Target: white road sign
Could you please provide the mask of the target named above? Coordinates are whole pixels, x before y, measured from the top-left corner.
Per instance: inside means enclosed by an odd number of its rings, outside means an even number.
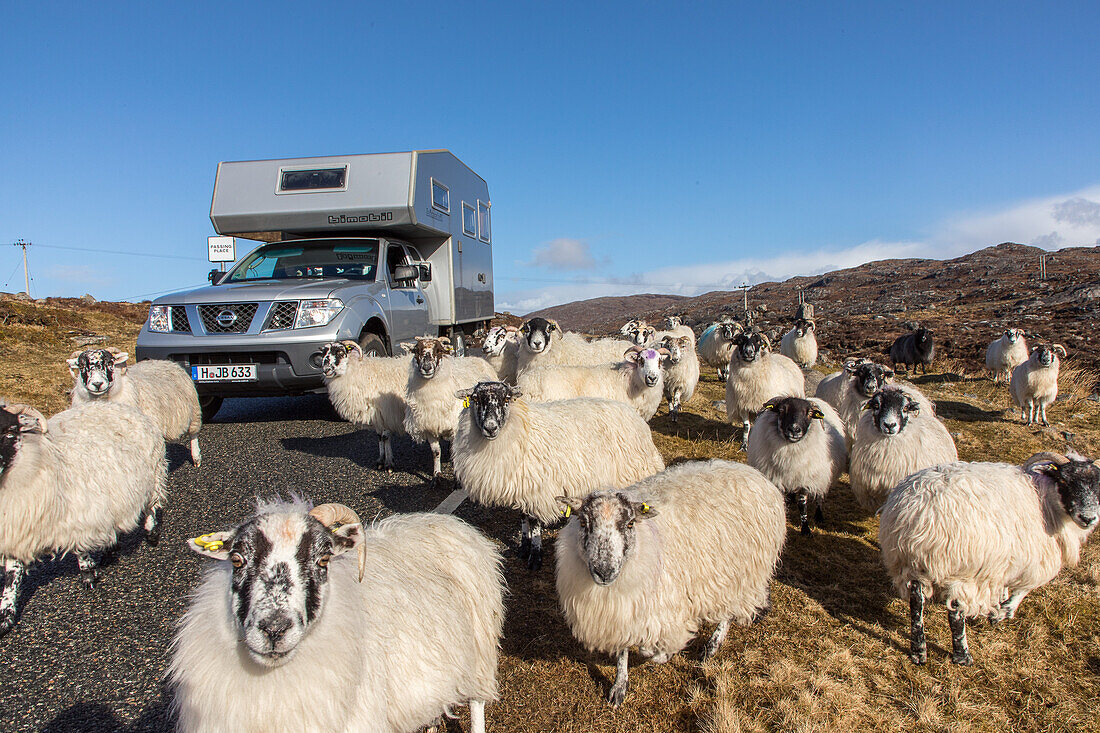
[[[208,239],[209,262],[233,262],[236,260],[235,253],[235,237],[221,236],[210,236]]]

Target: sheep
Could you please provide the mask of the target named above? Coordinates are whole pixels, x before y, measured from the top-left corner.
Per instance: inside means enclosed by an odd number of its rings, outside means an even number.
[[[893,386],[877,391],[866,404],[856,430],[850,456],[849,473],[852,491],[860,505],[872,512],[878,510],[889,493],[902,479],[922,469],[958,460],[957,450],[953,440],[945,427],[918,397],[903,388]]]
[[[665,378],[661,366],[661,361],[669,355],[668,350],[632,346],[625,352],[623,361],[592,366],[576,366],[562,365],[539,368],[522,373],[517,384],[530,401],[544,402],[582,397],[596,397],[615,400],[631,404],[647,422],[657,413],[663,394]]]
[[[1028,592],[1052,580],[1064,565],[1076,566],[1082,546],[1100,519],[1100,470],[1095,462],[1071,452],[1068,456],[1052,453],[1035,454],[1022,467],[1001,463],[951,463],[921,470],[906,478],[891,493],[882,507],[879,534],[883,562],[900,597],[909,599],[911,627],[910,659],[918,665],[927,662],[924,622],[925,599],[946,603],[952,636],[952,662],[962,665],[973,664],[966,640],[966,618],[984,616],[994,622],[1014,618],[1018,606]]]
[[[799,511],[801,534],[810,535],[807,506],[809,498],[816,501],[815,521],[819,523],[823,520],[822,504],[829,489],[847,469],[847,449],[843,422],[835,410],[823,400],[812,398],[783,397],[769,400],[757,418],[747,449],[747,463],[759,470],[783,492],[796,498]]]
[[[480,381],[491,381],[497,378],[496,372],[488,362],[478,357],[454,357],[447,338],[417,337],[415,342],[402,343],[402,347],[413,356],[408,372],[404,425],[406,432],[418,442],[428,442],[433,458],[433,475],[429,486],[436,488],[442,479],[440,439],[451,440],[462,408],[461,403],[454,398],[456,390],[472,386]]]
[[[186,371],[175,362],[166,360],[145,360],[129,366],[127,353],[113,348],[73,352],[67,363],[74,381],[71,397],[71,406],[96,401],[108,401],[132,406],[149,417],[160,430],[167,441],[189,439],[192,463],[197,467],[201,464],[201,453],[197,435],[202,427],[202,414],[195,385]]]
[[[728,420],[733,424],[739,422],[743,425],[742,448],[747,449],[752,419],[763,409],[766,402],[772,398],[785,396],[804,397],[805,379],[801,369],[790,359],[782,355],[770,353],[770,341],[760,333],[743,333],[734,338],[735,347],[730,358],[729,376],[726,382],[726,395],[725,406]]]
[[[497,326],[490,329],[482,345],[482,356],[493,366],[500,380],[515,384],[517,377],[517,364],[519,347],[518,336],[518,329],[513,326]]]
[[[618,707],[627,693],[629,648],[637,645],[641,654],[661,664],[685,647],[703,624],[718,624],[702,652],[702,659],[712,658],[723,642],[732,621],[746,626],[769,609],[769,587],[786,535],[783,495],[756,469],[732,462],[712,460],[682,463],[621,490],[601,490],[584,497],[560,497],[570,519],[556,542],[556,584],[560,605],[573,634],[587,649],[617,656],[617,674],[609,696],[610,705]]]
[[[1059,344],[1043,344],[1033,347],[1029,359],[1015,367],[1012,372],[1010,388],[1015,402],[1021,409],[1021,418],[1027,426],[1034,422],[1037,410],[1043,425],[1049,425],[1045,412],[1046,407],[1056,401],[1058,390],[1058,376],[1060,368],[1059,352],[1064,358],[1067,354],[1065,347]]]
[[[994,383],[1000,382],[1002,378],[1008,383],[1013,368],[1028,360],[1028,350],[1023,330],[1018,328],[1010,328],[1005,330],[1000,338],[990,343],[987,348],[985,361],[987,370],[991,372]]]
[[[682,317],[677,316],[670,316],[665,319],[665,331],[658,334],[662,339],[664,335],[685,336],[689,338],[693,347],[696,342],[696,336],[694,330],[689,326],[683,323]]]
[[[556,321],[536,317],[528,320],[520,328],[520,346],[517,361],[517,376],[533,368],[557,365],[592,365],[618,361],[625,350],[635,344],[617,339],[600,339],[588,342],[578,333],[563,333]]]
[[[678,421],[681,405],[692,398],[700,378],[700,369],[698,357],[693,346],[693,341],[686,336],[677,336],[670,334],[663,337],[660,346],[669,353],[664,365],[664,389],[669,405],[669,414],[673,421]]]
[[[458,518],[441,514],[399,514],[364,527],[353,511],[338,503],[314,507],[300,500],[259,503],[256,514],[232,530],[209,533],[188,541],[191,550],[217,561],[205,574],[175,634],[168,674],[179,731],[186,733],[216,731],[366,731],[405,733],[439,721],[455,705],[470,704],[471,731],[485,733],[484,705],[498,698],[497,671],[502,624],[504,583],[500,554],[486,537]]]
[[[872,363],[868,358],[850,358],[845,361],[843,369],[829,374],[820,380],[815,391],[815,397],[824,400],[839,411],[839,407],[842,396],[848,388],[848,381],[852,375],[852,371],[859,365],[865,363]]]
[[[327,344],[321,347],[321,366],[330,401],[340,417],[354,424],[368,426],[378,435],[378,455],[377,470],[392,471],[395,466],[392,449],[392,436],[406,434],[404,423],[406,408],[405,393],[408,381],[409,357],[366,357],[356,341],[345,340]]]
[[[731,321],[721,321],[710,326],[701,334],[698,341],[697,350],[702,361],[712,367],[717,368],[719,380],[726,381],[729,373],[730,357],[735,347],[734,340],[738,335],[744,332],[744,328],[738,323]]]
[[[889,354],[895,372],[899,363],[905,364],[907,371],[911,364],[915,375],[918,364],[922,368],[922,373],[926,373],[934,358],[934,344],[932,331],[922,327],[912,333],[897,337],[889,349]]]
[[[644,320],[632,321],[633,326],[625,333],[634,345],[647,345],[654,341],[656,330],[653,326],[648,325]]]
[[[542,560],[541,526],[560,518],[556,496],[582,496],[601,487],[621,488],[664,469],[664,461],[655,446],[648,424],[627,404],[611,400],[582,398],[535,404],[522,398],[522,390],[500,382],[486,382],[456,393],[470,404],[461,414],[453,444],[453,457],[456,480],[467,490],[472,501],[489,506],[516,507],[521,513],[521,555],[530,570],[539,570]]]
[[[806,368],[812,367],[817,362],[818,349],[815,335],[816,327],[813,321],[803,319],[798,321],[792,329],[782,336],[780,347],[781,354],[789,358],[801,367]]]
[[[891,382],[895,375],[894,371],[885,366],[864,359],[846,361],[844,370],[828,377],[819,383],[815,396],[826,401],[836,409],[842,420],[850,444],[861,415],[863,404],[878,391]],[[910,391],[917,394],[915,388]],[[826,395],[832,396],[831,400]]]
[[[4,570],[0,601],[0,637],[7,633],[16,622],[19,591],[27,565],[46,556],[75,552],[84,585],[93,589],[98,579],[96,553],[115,544],[118,534],[132,531],[142,524],[149,544],[157,545],[166,494],[167,465],[163,435],[148,417],[128,405],[104,402],[76,405],[46,420],[41,413],[29,406],[0,401],[0,557]]]

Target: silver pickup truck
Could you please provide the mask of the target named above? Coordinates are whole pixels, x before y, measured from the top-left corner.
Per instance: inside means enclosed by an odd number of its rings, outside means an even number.
[[[355,339],[368,354],[393,354],[401,342],[419,335],[448,335],[460,350],[466,338],[486,327],[494,312],[491,240],[488,191],[485,182],[446,150],[401,153],[220,163],[211,208],[211,220],[217,233],[257,240],[259,245],[225,272],[211,271],[211,286],[157,298],[137,341],[136,359],[172,359],[186,368],[196,383],[207,420],[216,413],[224,397],[290,395],[324,391],[319,349],[327,341]]]

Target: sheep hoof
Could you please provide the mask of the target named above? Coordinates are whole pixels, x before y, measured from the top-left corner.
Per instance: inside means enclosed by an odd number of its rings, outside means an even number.
[[[528,570],[534,572],[540,570],[542,565],[542,555],[541,548],[534,548],[532,547],[527,558],[527,566]]]
[[[609,703],[612,707],[617,708],[621,705],[625,698],[628,685],[617,683],[611,688],[608,700]]]
[[[15,609],[11,608],[6,608],[0,611],[0,637],[2,637],[14,627],[16,619]]]
[[[713,643],[713,639],[710,639],[704,647],[702,652],[700,655],[700,661],[704,662],[710,659],[716,655],[719,649],[719,646]]]
[[[146,540],[149,545],[154,547],[158,545],[161,537],[159,524],[154,528],[146,532]]]
[[[951,661],[955,664],[962,666],[969,666],[973,665],[973,659],[969,651],[961,654],[957,653],[952,653],[951,657]]]
[[[383,460],[379,460],[375,465],[375,470],[380,471],[384,470],[386,467]]]
[[[521,559],[525,560],[529,558],[531,552],[532,544],[529,538],[523,538],[518,549],[517,548],[516,556]]]
[[[81,582],[87,589],[92,590],[97,586],[99,578],[98,577],[98,573],[94,570],[81,570]]]
[[[810,536],[812,533],[811,529],[807,523],[802,523],[800,529],[800,533],[805,536]]]
[[[927,658],[926,654],[920,654],[912,653],[908,656],[912,662],[917,665],[922,665],[926,664]]]

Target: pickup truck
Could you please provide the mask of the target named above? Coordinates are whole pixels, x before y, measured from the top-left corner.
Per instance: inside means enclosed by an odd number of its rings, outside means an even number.
[[[448,335],[459,351],[467,338],[488,325],[494,310],[489,198],[486,183],[447,150],[219,163],[210,216],[218,234],[257,240],[257,246],[225,272],[211,271],[210,286],[157,298],[137,339],[136,359],[169,359],[181,364],[195,380],[206,420],[212,418],[226,397],[293,395],[324,391],[319,347],[334,340],[355,339],[367,354],[400,354],[400,343],[422,335]]]

